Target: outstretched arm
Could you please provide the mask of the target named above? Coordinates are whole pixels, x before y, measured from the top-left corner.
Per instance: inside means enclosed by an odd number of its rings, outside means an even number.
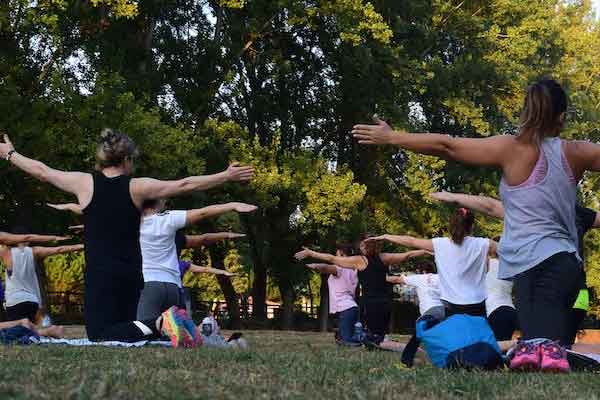
[[[69,211],[76,214],[81,215],[83,214],[82,208],[79,204],[73,203],[59,204],[55,204],[47,203],[47,206],[54,209],[62,211]]]
[[[247,213],[255,211],[258,207],[253,205],[236,202],[217,205],[213,205],[199,209],[189,210],[186,213],[186,226],[195,224],[204,219],[215,217],[229,212],[234,211],[241,213]]]
[[[407,247],[415,248],[432,252],[434,251],[433,246],[433,241],[430,239],[422,239],[404,235],[393,235],[385,234],[380,236],[369,238],[365,240],[372,241],[386,241]]]
[[[195,273],[208,273],[218,275],[222,275],[228,277],[232,277],[237,275],[237,274],[229,272],[229,271],[207,267],[203,267],[193,264],[191,264],[189,270],[190,272]]]
[[[504,209],[501,201],[490,197],[446,192],[437,192],[430,195],[431,198],[440,201],[455,203],[461,206],[496,218],[503,219],[504,217]]]
[[[464,163],[485,166],[496,166],[501,167],[504,163],[508,151],[514,141],[514,137],[506,136],[495,136],[481,139],[461,138],[455,138],[448,135],[425,133],[415,134],[403,132],[396,132],[386,123],[376,118],[373,125],[355,125],[352,132],[360,144],[375,145],[394,145],[418,153],[442,157]]]
[[[317,252],[306,248],[298,253],[296,253],[294,257],[298,260],[303,260],[309,258],[311,258],[326,262],[330,264],[334,264],[340,267],[350,269],[359,270],[363,270],[366,268],[367,264],[364,257],[360,256],[348,256],[342,257],[324,253]]]
[[[10,246],[28,242],[33,243],[44,243],[58,241],[62,241],[70,239],[69,237],[52,235],[20,234],[12,234],[4,232],[0,232],[0,244]]]
[[[322,274],[327,274],[335,276],[337,276],[337,269],[335,265],[318,263],[308,263],[310,264],[306,264],[306,267]]]
[[[26,173],[41,181],[49,183],[63,191],[71,193],[77,196],[80,204],[87,204],[91,198],[91,192],[93,188],[91,175],[86,173],[61,171],[50,167],[39,161],[27,157],[15,151],[15,149],[7,135],[4,135],[4,142],[0,144],[0,158],[5,159],[10,155],[10,162],[17,167]]]
[[[220,242],[220,241],[231,240],[245,237],[247,235],[238,233],[226,232],[219,232],[217,233],[210,233],[199,235],[186,235],[186,241],[185,248],[197,248],[214,244]]]
[[[149,199],[176,197],[196,191],[206,190],[223,184],[227,182],[239,182],[248,181],[253,178],[254,171],[253,167],[245,166],[240,166],[236,163],[233,163],[223,172],[211,175],[189,177],[178,180],[168,181],[164,181],[151,178],[137,178],[132,180],[131,185],[132,196],[136,205],[140,207],[144,200]]]
[[[380,258],[385,265],[398,265],[410,259],[427,255],[432,255],[433,253],[427,250],[415,250],[411,251],[402,253],[381,253]]]
[[[405,284],[405,281],[403,276],[401,275],[388,275],[386,276],[386,280],[388,283],[395,284]]]
[[[50,256],[69,253],[84,250],[84,244],[79,244],[77,245],[64,246],[54,247],[33,247],[32,249],[34,257],[38,259],[42,259]]]

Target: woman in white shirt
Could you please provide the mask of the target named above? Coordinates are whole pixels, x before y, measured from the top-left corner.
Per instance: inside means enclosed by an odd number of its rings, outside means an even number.
[[[485,276],[486,278],[488,255],[495,254],[496,244],[493,240],[471,236],[475,220],[473,213],[464,208],[459,208],[450,218],[449,229],[450,237],[440,237],[432,239],[421,239],[409,236],[391,235],[387,234],[369,239],[370,240],[382,240],[401,245],[434,252],[439,279],[441,297],[446,309],[446,316],[457,314],[466,314],[485,317],[486,313],[485,303],[486,297]]]

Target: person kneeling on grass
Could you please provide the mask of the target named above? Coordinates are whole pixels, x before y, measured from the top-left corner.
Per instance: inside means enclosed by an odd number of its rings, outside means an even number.
[[[6,266],[6,318],[11,321],[19,321],[25,319],[37,324],[41,301],[41,294],[36,269],[37,265],[42,264],[46,257],[83,250],[83,245],[77,245],[53,247],[43,247],[37,246],[29,247],[29,243],[25,242],[12,247],[0,248],[0,258]],[[44,331],[50,336],[59,338],[64,336],[64,328],[60,326],[49,326]],[[15,228],[16,233],[25,232],[25,229]]]
[[[389,327],[392,303],[392,286],[387,280],[390,265],[398,265],[412,258],[429,254],[427,251],[419,250],[403,253],[382,253],[380,244],[368,240],[372,235],[364,235],[362,240],[359,244],[360,255],[343,257],[317,252],[306,248],[294,255],[296,259],[301,260],[312,258],[334,264],[340,267],[355,270],[361,287],[365,321],[368,332],[367,341],[378,345],[383,341]]]
[[[231,211],[242,213],[254,212],[257,206],[241,203],[231,203],[209,206],[204,208],[185,211],[163,211],[166,202],[162,200],[146,200],[143,204],[143,217],[140,229],[140,243],[142,252],[144,283],[138,307],[137,316],[138,320],[144,320],[154,318],[170,307],[174,306],[183,307],[181,294],[182,284],[181,274],[175,240],[176,232],[183,227],[195,224],[206,218],[215,217]],[[190,271],[196,273],[211,273],[229,276],[234,275],[222,270],[191,265]]]
[[[337,316],[338,327],[338,331],[336,335],[336,340],[337,344],[355,346],[360,344],[354,337],[354,327],[359,318],[358,306],[355,300],[356,289],[358,282],[358,278],[356,270],[344,268],[331,264],[310,263],[305,266],[324,275],[329,275],[327,280],[329,293],[329,313]],[[336,251],[336,256],[341,257],[351,256],[353,253],[352,245],[338,244]]]

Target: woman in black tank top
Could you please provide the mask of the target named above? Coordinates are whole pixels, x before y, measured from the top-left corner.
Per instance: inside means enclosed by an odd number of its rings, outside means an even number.
[[[8,137],[4,135],[4,143],[0,143],[0,153],[15,166],[42,181],[47,182],[64,191],[76,195],[84,215],[86,268],[85,277],[85,307],[84,311],[88,336],[92,340],[138,341],[159,333],[160,320],[146,321],[135,321],[137,304],[143,284],[141,254],[139,242],[140,212],[143,202],[148,199],[167,198],[207,189],[231,181],[249,181],[253,175],[253,168],[233,164],[226,170],[218,174],[203,176],[194,176],[172,181],[164,181],[148,178],[131,178],[138,153],[135,143],[125,134],[107,129],[100,134],[96,154],[96,172],[90,173],[60,171],[17,153]],[[183,343],[181,333],[170,331],[168,322],[166,329],[175,346]],[[179,318],[180,313],[170,313],[172,320]]]
[[[373,235],[365,235],[359,244],[360,256],[341,257],[306,249],[296,253],[295,257],[300,260],[312,258],[334,264],[340,267],[356,270],[361,287],[363,319],[370,334],[369,339],[377,343],[381,342],[389,328],[392,304],[392,285],[388,281],[389,266],[401,264],[409,259],[427,254],[429,252],[420,250],[403,253],[381,253],[381,244],[365,240]]]

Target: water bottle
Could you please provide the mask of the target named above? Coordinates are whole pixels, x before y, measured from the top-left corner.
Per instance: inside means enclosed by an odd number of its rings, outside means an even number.
[[[203,336],[207,336],[208,337],[212,335],[213,331],[213,325],[212,321],[210,317],[206,317],[202,320],[201,327],[201,331]]]
[[[362,342],[362,341],[364,337],[364,332],[362,322],[358,321],[354,324],[353,341],[358,342]]]
[[[52,325],[52,322],[50,316],[46,314],[43,318],[41,323],[43,328],[46,328]]]

